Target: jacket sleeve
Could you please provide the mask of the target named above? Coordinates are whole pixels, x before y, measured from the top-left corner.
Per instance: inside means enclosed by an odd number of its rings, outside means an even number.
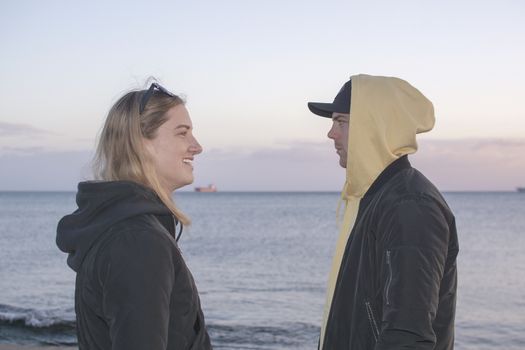
[[[169,239],[165,238],[154,232],[123,232],[109,244],[101,266],[99,276],[103,291],[103,311],[108,326],[113,350],[131,350],[148,349],[157,350],[166,349],[168,332],[170,297],[174,282],[174,273],[172,248]]]
[[[436,338],[432,325],[438,309],[440,284],[443,274],[447,255],[449,236],[449,226],[442,210],[436,202],[425,197],[419,196],[405,199],[396,205],[379,224],[380,239],[377,252],[381,255],[380,281],[383,300],[383,310],[379,334],[375,350],[399,349],[434,349]]]

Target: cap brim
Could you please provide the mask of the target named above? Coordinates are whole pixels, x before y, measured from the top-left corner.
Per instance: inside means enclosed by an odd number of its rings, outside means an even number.
[[[327,103],[309,102],[308,105],[309,110],[313,113],[319,116],[327,118],[332,118],[332,114],[334,113],[336,108],[335,107],[332,103]]]

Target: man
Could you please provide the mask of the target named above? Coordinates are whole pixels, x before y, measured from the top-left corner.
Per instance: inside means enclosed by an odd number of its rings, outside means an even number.
[[[456,262],[458,243],[454,217],[442,196],[430,181],[410,165],[407,156],[417,151],[416,134],[431,130],[434,124],[434,113],[432,103],[416,89],[399,78],[357,75],[344,84],[332,103],[309,103],[308,107],[314,114],[332,119],[332,127],[327,136],[333,140],[339,157],[339,164],[346,169],[346,181],[341,197],[345,207],[327,290],[327,298],[321,332],[319,348],[323,350],[396,349],[453,349],[455,308],[457,281]]]

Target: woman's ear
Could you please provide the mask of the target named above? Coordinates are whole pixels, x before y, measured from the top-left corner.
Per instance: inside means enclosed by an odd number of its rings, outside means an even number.
[[[145,151],[151,156],[151,155],[155,154],[155,148],[152,140],[142,137],[141,140],[143,146]]]

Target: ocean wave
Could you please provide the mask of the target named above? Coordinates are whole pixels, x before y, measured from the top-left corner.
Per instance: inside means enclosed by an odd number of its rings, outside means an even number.
[[[273,326],[223,325],[213,323],[207,326],[214,348],[219,349],[256,349],[260,350],[287,349],[299,349],[310,348],[317,343],[319,331],[319,326],[306,323],[295,322],[291,323],[277,324]]]
[[[42,330],[46,329],[50,331],[61,331],[75,329],[75,320],[70,315],[75,315],[69,310],[50,309],[48,310],[36,310],[0,304],[0,325],[2,326],[21,327],[31,329],[38,329]]]
[[[316,344],[319,329],[317,326],[306,323],[299,323],[277,324],[270,326],[265,326],[230,324],[218,324],[213,322],[207,326],[214,347],[218,349],[280,349],[284,348],[291,349],[303,349],[305,344]],[[35,343],[49,345],[76,345],[76,327],[75,320],[64,318],[59,315],[71,314],[63,310],[37,310],[4,305],[0,304],[0,340],[21,343]]]

